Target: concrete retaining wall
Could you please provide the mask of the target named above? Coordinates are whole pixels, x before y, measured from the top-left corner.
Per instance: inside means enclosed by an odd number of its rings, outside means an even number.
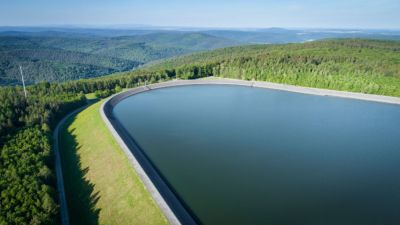
[[[230,85],[238,85],[287,91],[306,94],[337,97],[371,101],[392,104],[400,104],[400,98],[394,97],[374,95],[312,88],[303,87],[265,82],[236,80],[235,79],[213,78],[205,78],[207,79],[189,80],[177,80],[153,84],[131,89],[125,92],[111,96],[108,100],[104,102],[100,110],[103,119],[130,161],[132,165],[139,175],[147,189],[151,194],[156,203],[164,213],[166,217],[171,224],[195,224],[199,221],[188,210],[175,194],[151,163],[138,144],[130,136],[120,123],[115,119],[112,112],[114,106],[127,97],[143,92],[155,89],[163,88],[186,85],[219,84]]]

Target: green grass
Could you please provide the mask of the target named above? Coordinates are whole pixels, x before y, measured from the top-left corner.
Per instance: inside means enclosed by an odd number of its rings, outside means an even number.
[[[97,98],[96,94],[94,93],[87,93],[89,94],[85,94],[86,99],[91,100],[96,100]]]
[[[163,224],[168,224],[166,219],[147,191],[125,155],[116,142],[102,120],[99,112],[99,108],[102,102],[98,102],[72,117],[66,122],[60,131],[60,148],[62,160],[62,166],[65,182],[66,194],[70,219],[71,224]]]

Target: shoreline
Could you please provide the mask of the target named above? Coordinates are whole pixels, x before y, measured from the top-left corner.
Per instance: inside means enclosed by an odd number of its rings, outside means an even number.
[[[205,78],[201,78],[196,80],[178,80],[181,81],[191,81],[186,83],[191,84],[226,84],[247,86],[260,88],[264,88],[276,90],[285,91],[296,93],[307,94],[321,96],[335,97],[368,101],[374,102],[391,104],[400,105],[400,97],[389,96],[381,95],[368,94],[356,92],[342,91],[327,89],[316,88],[277,83],[262,81],[251,81],[235,79],[230,78],[213,77],[209,77]]]
[[[174,80],[137,87],[114,95],[110,97],[104,102],[100,108],[101,117],[120,146],[128,158],[133,167],[139,175],[147,190],[148,190],[158,206],[163,212],[170,224],[197,224],[196,220],[184,205],[169,187],[167,183],[153,166],[140,147],[130,136],[119,122],[114,117],[112,112],[115,105],[124,99],[130,96],[155,89],[191,85],[235,85],[270,89],[304,94],[351,99],[390,104],[400,105],[400,98],[387,96],[374,95],[341,91],[313,88],[258,81],[250,81],[211,77],[194,80]]]
[[[190,215],[179,202],[163,180],[136,143],[127,133],[121,125],[112,115],[112,110],[115,104],[116,104],[125,97],[119,99],[119,95],[130,92],[128,96],[150,90],[149,88],[139,87],[112,96],[103,102],[99,110],[102,118],[107,127],[127,157],[129,162],[136,172],[147,190],[168,221],[170,225],[192,224],[196,224]],[[179,220],[177,214],[181,215]],[[175,210],[172,210],[172,205]],[[185,223],[181,223],[182,220]]]
[[[368,94],[355,92],[341,91],[336,90],[307,87],[286,84],[258,81],[250,81],[227,78],[213,77],[207,77],[194,80],[174,80],[162,82],[160,83],[150,84],[146,86],[140,86],[146,89],[154,89],[168,87],[178,86],[182,85],[211,84],[219,84],[247,86],[250,87],[265,88],[274,90],[285,91],[295,93],[314,95],[321,96],[334,97],[367,101],[374,102],[390,104],[400,105],[400,97],[389,96]],[[128,90],[119,94],[123,94],[122,99],[132,94],[126,93],[131,90]]]

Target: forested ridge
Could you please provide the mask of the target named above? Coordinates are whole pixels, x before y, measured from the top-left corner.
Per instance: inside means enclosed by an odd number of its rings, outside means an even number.
[[[312,87],[349,91],[383,95],[400,96],[400,41],[367,40],[357,39],[349,39],[347,40],[332,40],[318,41],[301,44],[271,45],[257,45],[226,48],[167,60],[149,66],[145,69],[149,71],[165,70],[184,78],[193,78],[205,76],[215,76],[241,79],[266,81]]]
[[[350,40],[330,40],[299,44],[277,45],[257,45],[227,48],[167,60],[130,72],[115,74],[110,76],[57,83],[42,83],[29,86],[27,98],[25,98],[21,87],[4,87],[0,88],[0,217],[0,224],[57,224],[58,206],[55,185],[53,158],[50,147],[52,130],[61,117],[73,110],[86,104],[85,93],[95,93],[100,97],[106,97],[124,88],[135,87],[145,82],[149,83],[177,78],[190,79],[211,76],[216,76],[252,80],[257,80],[306,86],[396,96],[400,96],[400,41],[382,41],[354,39]]]
[[[398,31],[383,31],[365,30],[352,33],[347,30],[335,33],[328,30],[288,30],[275,28],[252,31],[217,30],[186,31],[168,30],[103,30],[77,29],[58,31],[47,30],[43,28],[38,32],[28,29],[32,32],[4,31],[0,28],[0,85],[20,85],[21,83],[18,67],[20,65],[24,68],[27,83],[32,84],[45,81],[54,82],[98,77],[112,73],[132,70],[143,64],[176,56],[186,55],[193,52],[254,43],[280,43],[301,42],[323,38],[336,37],[344,38],[349,37],[360,37],[392,40],[399,40]],[[252,54],[251,48],[243,48],[247,53]],[[288,49],[287,45],[282,51]]]
[[[131,70],[136,68],[141,65],[151,61],[198,51],[230,46],[237,44],[236,42],[223,38],[218,38],[210,35],[197,33],[165,32],[140,35],[113,37],[104,37],[92,36],[84,37],[71,34],[65,37],[59,36],[47,36],[43,33],[44,36],[26,36],[34,34],[26,34],[18,36],[18,33],[3,34],[4,36],[0,36],[0,85],[20,85],[21,83],[18,67],[21,65],[25,72],[25,80],[30,84],[46,81],[52,82],[74,80],[82,78],[91,78],[118,72]]]
[[[36,83],[42,81],[48,81],[52,82],[59,81],[65,81],[74,79],[95,77],[106,74],[122,71],[130,70],[142,64],[137,61],[114,58],[109,56],[93,55],[89,53],[80,52],[51,47],[40,45],[27,38],[0,37],[0,85],[10,85],[21,84],[19,70],[19,66],[22,66],[25,73],[25,79],[28,84]]]

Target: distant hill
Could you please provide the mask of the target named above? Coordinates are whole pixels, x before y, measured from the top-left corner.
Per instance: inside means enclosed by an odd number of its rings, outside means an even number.
[[[211,35],[199,33],[167,32],[158,32],[149,34],[132,36],[110,37],[74,38],[62,38],[56,37],[39,38],[41,45],[59,48],[66,50],[76,51],[98,55],[108,56],[130,60],[134,60],[143,63],[163,58],[199,51],[238,45],[240,43],[224,38],[218,38]]]
[[[86,28],[68,27],[64,28],[50,27],[0,27],[0,85],[13,85],[21,83],[18,71],[18,64],[23,66],[28,84],[36,83],[42,81],[61,81],[102,76],[107,74],[135,69],[142,65],[156,63],[160,60],[189,54],[194,52],[210,50],[238,45],[265,44],[302,43],[324,39],[339,38],[356,38],[390,40],[400,40],[400,30],[367,30],[345,29],[284,29],[280,28],[229,30],[213,30],[197,28],[183,28],[139,27],[134,29],[124,28]]]
[[[131,70],[150,61],[181,55],[193,52],[237,45],[239,42],[206,34],[187,32],[161,32],[131,36],[112,37],[92,36],[87,36],[68,34],[62,35],[58,32],[45,32],[33,33],[9,31],[0,33],[0,85],[12,85],[21,83],[18,69],[19,65],[23,66],[26,78],[28,84],[44,81],[63,81],[75,79],[95,77],[121,71]]]
[[[335,29],[292,29],[272,28],[267,29],[245,30],[212,30],[204,31],[204,33],[219,37],[227,38],[241,42],[257,44],[266,43],[270,44],[289,43],[296,43],[325,39],[340,38],[355,38],[372,39],[395,40],[400,40],[400,31],[392,30],[379,30]]]

